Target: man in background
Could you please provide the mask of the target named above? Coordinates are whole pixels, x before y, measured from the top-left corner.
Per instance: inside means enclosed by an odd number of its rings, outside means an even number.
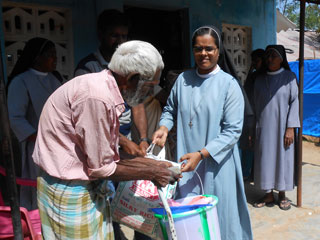
[[[108,65],[113,54],[119,45],[127,41],[128,37],[128,20],[125,14],[115,9],[106,9],[99,15],[97,23],[97,32],[100,45],[96,52],[90,54],[81,60],[75,70],[75,76],[83,75],[88,73],[99,72],[105,69],[108,69]],[[140,104],[131,108],[125,103],[126,111],[121,116],[119,120],[120,122],[120,135],[119,144],[123,151],[135,156],[144,156],[149,145],[147,141],[147,120],[144,105]],[[140,137],[138,145],[131,140],[131,130],[132,119],[138,130]]]
[[[75,70],[75,76],[78,76],[89,73],[100,72],[105,69],[107,69],[111,58],[118,46],[128,40],[128,30],[129,22],[127,16],[123,13],[115,9],[106,9],[99,15],[97,23],[97,32],[100,45],[96,52],[90,54],[81,60]],[[121,150],[131,155],[144,157],[146,154],[146,150],[149,146],[148,141],[148,124],[146,116],[145,108],[143,103],[133,107],[129,107],[125,101],[125,110],[119,118],[120,124],[120,134],[119,143]],[[131,129],[133,121],[139,136],[136,142],[132,141],[131,134]],[[120,239],[120,227],[118,223],[113,222],[113,226],[116,239]],[[150,239],[145,236],[135,231],[136,240]],[[114,182],[113,188],[116,189],[118,183]]]

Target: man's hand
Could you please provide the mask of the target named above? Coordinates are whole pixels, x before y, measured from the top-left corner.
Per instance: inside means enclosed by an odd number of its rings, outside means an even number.
[[[153,143],[158,145],[162,147],[164,146],[168,135],[168,129],[164,126],[160,126],[160,127],[153,135],[153,141],[152,141]]]
[[[131,141],[128,139],[125,144],[120,145],[124,151],[131,155],[137,156],[144,157],[145,155],[141,149],[137,144],[132,141]]]
[[[156,186],[163,187],[170,183],[173,183],[183,176],[179,175],[181,174],[177,174],[167,168],[172,166],[171,162],[162,161],[158,161],[153,159],[137,157],[138,158],[130,159],[131,160],[124,159],[118,162],[117,163],[117,167],[113,175],[109,176],[108,179],[116,181],[142,180],[151,180]]]
[[[171,163],[168,161],[166,161],[156,160],[155,166],[156,165],[160,167],[169,168],[173,166],[172,163]]]
[[[191,153],[188,153],[182,156],[179,160],[179,162],[181,162],[185,160],[187,160],[187,164],[183,165],[181,170],[182,172],[186,172],[193,171],[197,166],[201,160],[201,156],[199,152],[195,152]]]
[[[143,156],[147,155],[146,154],[146,151],[149,146],[148,142],[146,141],[141,141],[139,145],[140,149],[142,152]]]
[[[145,109],[145,107],[143,103],[131,108],[132,110],[132,119],[138,131],[140,138],[140,139],[145,138],[147,138],[148,126],[148,124]],[[146,153],[146,150],[148,147],[149,146],[147,142],[143,141],[139,144],[141,150],[143,154],[144,157]]]
[[[284,140],[284,144],[285,148],[288,148],[294,141],[294,128],[287,128],[285,133]]]
[[[167,168],[166,165],[168,165],[168,163],[163,163],[156,167],[156,168],[154,172],[154,177],[152,180],[152,181],[156,186],[160,187],[164,187],[168,184],[173,184],[181,178],[181,174],[177,174]]]
[[[143,157],[145,156],[141,150],[139,146],[132,141],[131,142],[128,138],[121,134],[119,134],[119,144],[124,151],[129,154],[135,156],[139,156]]]

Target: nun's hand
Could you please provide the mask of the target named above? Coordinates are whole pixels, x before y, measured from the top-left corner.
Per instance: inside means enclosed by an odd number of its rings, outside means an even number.
[[[161,127],[153,134],[152,143],[153,143],[162,147],[164,146],[168,135],[168,131],[167,127],[163,126],[159,126]]]
[[[285,148],[288,148],[294,141],[294,128],[287,128],[285,134],[284,140],[284,144]]]
[[[179,162],[181,162],[185,160],[187,160],[187,162],[186,164],[182,164],[181,169],[182,172],[186,172],[193,171],[197,166],[201,160],[201,156],[199,152],[194,152],[192,153],[188,153],[182,156],[179,160]]]
[[[253,147],[253,138],[250,134],[248,137],[248,145],[249,147]]]
[[[37,133],[35,133],[31,135],[27,138],[27,141],[35,142],[37,137]]]

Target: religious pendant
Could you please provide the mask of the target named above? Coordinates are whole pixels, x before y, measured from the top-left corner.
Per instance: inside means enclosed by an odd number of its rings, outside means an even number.
[[[193,126],[192,121],[190,121],[188,125],[189,125],[190,128]]]

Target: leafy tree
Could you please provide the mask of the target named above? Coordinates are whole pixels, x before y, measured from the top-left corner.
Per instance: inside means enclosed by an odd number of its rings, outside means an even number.
[[[280,10],[284,15],[298,26],[299,26],[300,16],[300,1],[286,0],[277,0],[277,5]],[[320,5],[307,3],[306,5],[305,20],[305,28],[310,30],[314,30],[315,31],[320,32]]]
[[[308,4],[308,5],[306,8],[306,16],[305,23],[306,29],[308,29],[315,30],[319,32],[320,28],[320,5],[314,4]]]
[[[299,26],[300,14],[300,6],[299,2],[292,2],[287,5],[286,8],[283,13],[286,17],[298,26]]]

